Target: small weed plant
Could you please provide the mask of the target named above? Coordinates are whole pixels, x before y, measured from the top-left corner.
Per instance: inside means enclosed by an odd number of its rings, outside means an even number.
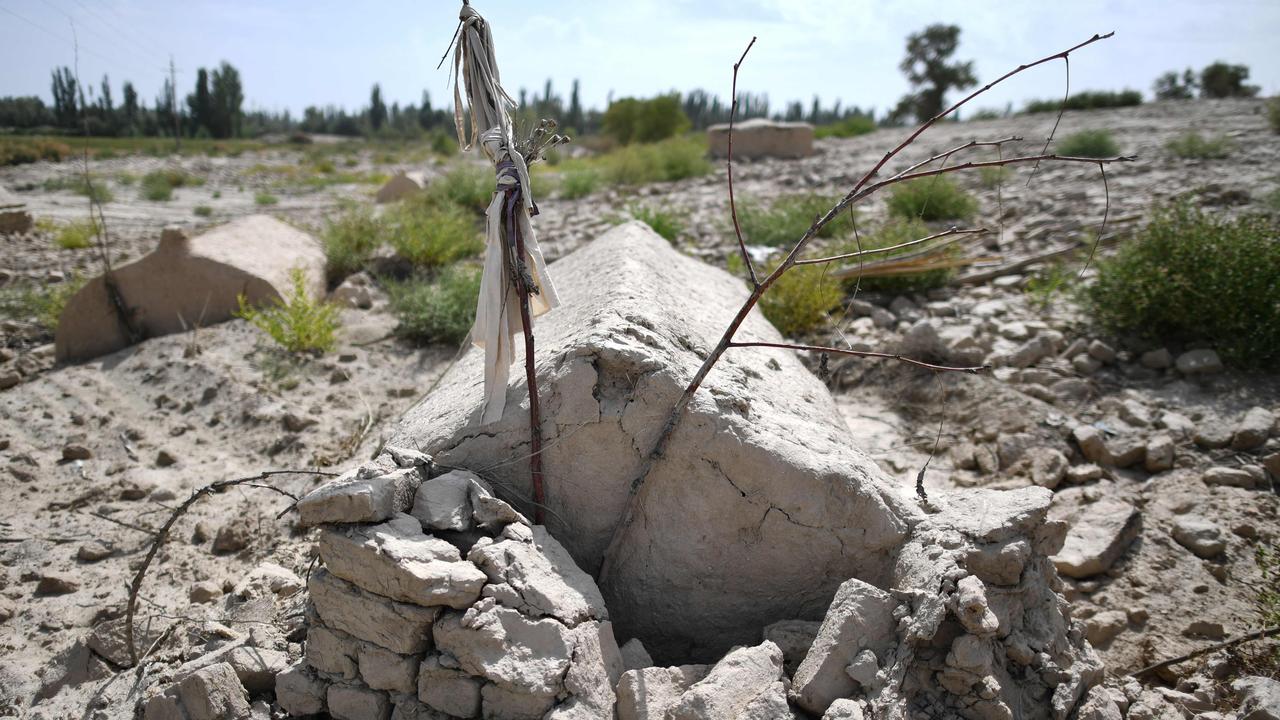
[[[759,302],[759,307],[767,319],[785,336],[796,337],[820,327],[826,322],[828,313],[840,304],[843,296],[840,284],[826,276],[822,267],[815,265],[796,266],[779,277]]]
[[[1112,258],[1098,263],[1098,280],[1085,293],[1095,321],[1111,332],[1161,343],[1209,343],[1230,362],[1245,367],[1274,367],[1280,360],[1280,301],[1280,222],[1264,216],[1226,217],[1208,214],[1184,200],[1157,210],[1147,226]]]
[[[777,199],[768,207],[753,199],[742,199],[737,202],[737,214],[744,239],[751,244],[775,247],[796,242],[804,234],[817,218],[829,210],[834,201],[815,194],[785,196]],[[852,222],[846,215],[842,216],[824,227],[817,237],[831,238],[852,230]],[[731,226],[728,233],[734,233]]]
[[[403,282],[390,284],[388,288],[393,312],[399,320],[397,334],[421,343],[459,343],[466,337],[474,320],[481,275],[480,268],[466,264],[457,264],[445,268],[432,277],[420,277]]]
[[[599,172],[590,168],[579,169],[567,171],[562,174],[559,192],[561,197],[565,199],[577,199],[591,194],[600,186],[602,178]]]
[[[905,219],[916,219],[924,221],[965,220],[973,216],[978,206],[976,200],[948,178],[939,176],[918,179],[895,185],[887,204],[890,215]]]
[[[291,287],[283,300],[271,306],[255,307],[248,304],[244,296],[240,297],[237,315],[268,334],[276,343],[291,353],[315,353],[320,354],[330,351],[336,345],[339,322],[339,307],[321,300],[313,299],[308,292],[305,273],[301,268],[294,268],[290,273]]]
[[[417,268],[433,268],[443,266],[478,253],[484,245],[477,228],[477,219],[470,211],[451,203],[436,203],[429,197],[409,200],[387,216],[389,242],[399,256]]]
[[[1234,145],[1231,140],[1224,135],[1219,135],[1207,138],[1197,132],[1189,132],[1169,141],[1167,145],[1168,150],[1178,158],[1187,159],[1223,159],[1228,157],[1234,149]]]
[[[669,242],[675,243],[685,230],[686,217],[683,213],[654,206],[646,205],[633,205],[628,208],[628,213],[634,218],[644,223]]]
[[[1098,158],[1114,157],[1120,154],[1120,149],[1110,132],[1102,129],[1080,131],[1066,136],[1056,144],[1056,154],[1073,157]]]
[[[849,138],[873,132],[877,129],[876,122],[870,117],[863,115],[853,115],[832,124],[819,126],[815,130],[815,137],[820,138],[836,137],[841,138]]]
[[[266,192],[260,192],[255,194],[254,200],[256,205],[263,206],[278,205],[279,199],[276,195]]]
[[[85,249],[91,246],[98,229],[96,223],[90,220],[81,220],[58,226],[54,232],[54,244],[59,248],[71,250]]]

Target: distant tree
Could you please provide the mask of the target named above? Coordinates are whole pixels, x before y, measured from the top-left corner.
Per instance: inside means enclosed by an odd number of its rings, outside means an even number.
[[[1220,61],[1204,67],[1200,73],[1200,93],[1203,98],[1255,97],[1260,89],[1258,85],[1246,85],[1245,81],[1249,78],[1250,70],[1246,65],[1233,65]]]
[[[212,112],[210,131],[215,138],[231,138],[241,136],[243,89],[238,71],[225,60],[213,73],[211,79],[212,87],[210,101]]]
[[[56,124],[60,127],[70,129],[77,127],[79,118],[79,93],[75,77],[69,67],[55,68],[52,74],[52,93],[54,101],[53,112]]]
[[[566,128],[571,128],[576,132],[582,132],[584,129],[584,117],[579,95],[580,85],[578,79],[574,79],[571,90],[569,106],[564,120]]]
[[[203,135],[207,136],[212,135],[213,112],[208,73],[205,68],[198,68],[195,92],[187,96],[186,100],[191,120],[189,132],[194,136]]]
[[[969,88],[976,83],[972,61],[948,63],[958,46],[960,28],[955,25],[933,24],[907,38],[906,55],[899,67],[912,85],[912,92],[900,100],[893,115],[900,118],[910,114],[922,123],[943,111],[945,96],[949,90]]]
[[[140,115],[142,110],[139,105],[137,93],[131,82],[126,81],[122,88],[122,97],[121,117],[125,134],[134,135],[139,133],[142,125]]]
[[[25,96],[23,97],[6,97],[0,98],[0,127],[32,128],[54,124],[54,115],[44,103],[42,99],[36,96]]]
[[[1157,100],[1175,100],[1190,99],[1195,97],[1198,85],[1197,76],[1191,68],[1187,68],[1180,77],[1176,71],[1169,71],[1158,77],[1153,86],[1154,95]]]
[[[162,90],[155,100],[156,131],[162,135],[171,135],[180,124],[180,110],[173,105],[176,97],[176,90],[172,85],[169,78],[165,78],[163,83]],[[176,113],[179,118],[176,122],[175,117]]]
[[[603,117],[604,131],[621,144],[628,144],[632,142],[655,142],[679,134],[690,127],[690,121],[683,111],[679,93],[671,93],[644,100],[624,98],[610,104]]]
[[[370,125],[374,131],[378,131],[386,123],[388,116],[387,108],[382,98],[381,90],[379,84],[375,83],[372,88],[371,92],[369,114],[368,112]]]

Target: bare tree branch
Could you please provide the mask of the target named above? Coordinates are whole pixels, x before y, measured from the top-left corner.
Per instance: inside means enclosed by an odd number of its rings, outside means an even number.
[[[918,239],[882,248],[862,250],[829,257],[795,260],[794,265],[803,265],[827,263],[849,259],[860,259],[867,256],[892,252],[917,245],[948,236],[983,234],[990,232],[989,228],[960,229],[953,227],[947,230]]]
[[[763,347],[825,353],[832,353],[860,357],[893,360],[933,371],[946,372],[958,372],[970,374],[975,374],[991,369],[988,365],[974,366],[949,366],[939,365],[918,360],[898,354],[870,351],[864,351],[831,347],[785,343],[753,342],[729,342],[728,347]]]
[[[746,56],[757,39],[754,35],[739,60],[733,67],[732,98],[729,125],[727,155],[727,168],[728,190],[732,221],[738,245],[742,259],[749,273],[752,285],[758,287],[759,281],[751,260],[745,245],[737,214],[733,184],[733,129],[738,101],[736,86],[738,71]]]

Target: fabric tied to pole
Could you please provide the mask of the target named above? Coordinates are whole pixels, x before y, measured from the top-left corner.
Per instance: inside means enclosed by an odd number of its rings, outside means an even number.
[[[486,212],[486,252],[474,326],[471,332],[472,344],[485,350],[483,425],[495,422],[502,418],[511,365],[515,360],[515,337],[523,332],[520,308],[522,288],[527,288],[530,318],[539,316],[560,305],[530,220],[537,211],[531,194],[528,166],[516,147],[508,108],[516,104],[501,86],[490,27],[470,6],[463,6],[454,60],[455,118],[460,144],[468,150],[474,141],[496,165],[496,189]],[[470,109],[470,137],[465,123],[458,79],[461,75]],[[523,243],[523,253],[517,253],[516,233]]]

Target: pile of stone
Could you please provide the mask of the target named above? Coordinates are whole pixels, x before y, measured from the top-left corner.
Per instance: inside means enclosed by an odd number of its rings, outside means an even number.
[[[426,456],[409,451],[393,451],[306,496],[297,506],[303,525],[319,526],[319,565],[309,578],[310,608],[305,658],[276,679],[276,696],[281,707],[294,716],[326,713],[339,719],[480,717],[501,719],[610,717],[613,713],[615,684],[624,667],[600,593],[591,578],[579,569],[557,541],[496,496],[489,485],[471,472],[434,470]]]

